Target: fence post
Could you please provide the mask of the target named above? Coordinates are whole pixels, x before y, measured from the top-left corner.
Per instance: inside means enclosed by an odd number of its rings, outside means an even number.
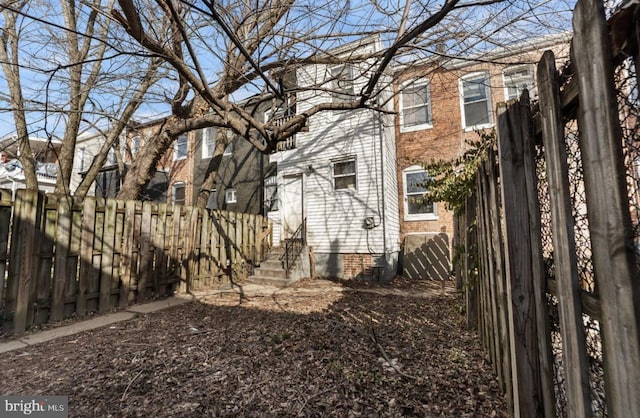
[[[44,194],[37,191],[25,190],[18,190],[16,194],[8,279],[7,284],[7,304],[8,312],[14,312],[13,324],[16,335],[22,333],[32,324],[34,312],[33,306],[36,301],[36,288],[38,261],[37,252],[39,241],[39,230],[43,210]]]
[[[595,277],[602,304],[603,346],[608,413],[612,416],[640,416],[640,398],[637,393],[640,383],[640,276],[636,263],[622,149],[622,137],[616,98],[609,35],[602,2],[597,0],[579,0],[574,13],[574,38],[572,48],[580,95],[578,117],[586,194],[588,219],[592,245]]]
[[[532,250],[530,212],[525,165],[525,141],[530,138],[524,137],[521,126],[531,122],[522,120],[519,103],[507,108],[504,103],[498,106],[498,145],[500,161],[500,172],[504,212],[507,286],[509,317],[511,332],[511,345],[514,410],[514,417],[538,417],[545,416],[537,335],[534,273]]]
[[[538,65],[537,74],[540,104],[543,142],[545,153],[551,210],[555,272],[559,290],[559,311],[563,343],[563,355],[566,366],[567,408],[578,416],[587,416],[591,414],[588,370],[585,337],[577,266],[574,236],[574,222],[571,211],[571,202],[566,147],[564,136],[559,92],[560,90],[553,52],[547,50]]]

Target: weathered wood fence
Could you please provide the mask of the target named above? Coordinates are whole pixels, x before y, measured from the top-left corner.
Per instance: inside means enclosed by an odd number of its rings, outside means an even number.
[[[87,198],[82,201],[56,200],[38,192],[18,190],[15,201],[11,201],[11,192],[0,190],[0,319],[4,330],[20,333],[31,326],[74,316],[82,317],[91,312],[105,312],[149,299],[202,288],[231,279],[234,272],[240,274],[252,263],[262,260],[267,249],[268,228],[262,216],[146,202]]]
[[[465,249],[460,270],[466,283],[468,324],[477,329],[516,417],[589,416],[640,417],[640,280],[639,227],[640,151],[638,81],[640,26],[640,7],[637,3],[614,14],[607,24],[602,1],[579,0],[574,13],[574,33],[570,71],[559,75],[552,52],[545,53],[537,68],[539,104],[532,107],[526,92],[518,103],[498,106],[498,150],[489,152],[477,174],[477,190],[467,201],[465,215],[457,220],[457,235]]]

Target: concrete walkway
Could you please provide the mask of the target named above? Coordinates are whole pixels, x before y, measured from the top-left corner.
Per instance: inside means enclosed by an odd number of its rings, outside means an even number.
[[[145,314],[159,311],[167,308],[184,304],[192,301],[194,298],[188,295],[182,295],[148,303],[132,306],[123,311],[94,317],[89,319],[76,322],[45,331],[40,331],[0,343],[0,354],[19,349],[24,349],[32,345],[50,341],[55,339],[106,326],[135,318],[138,314]]]

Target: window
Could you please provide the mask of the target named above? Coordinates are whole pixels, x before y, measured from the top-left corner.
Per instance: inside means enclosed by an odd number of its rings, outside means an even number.
[[[268,211],[277,211],[278,209],[277,179],[276,175],[265,178],[265,209]]]
[[[107,159],[107,165],[113,165],[117,164],[117,161],[115,149],[111,148],[110,148],[108,152]]]
[[[136,156],[139,152],[140,150],[141,140],[140,136],[136,136],[132,138],[131,143],[131,154],[132,156]]]
[[[215,128],[210,127],[202,130],[202,158],[204,159],[213,157],[212,156],[215,148],[216,132]]]
[[[403,86],[400,98],[400,117],[401,131],[409,131],[428,128],[432,127],[431,114],[430,93],[428,80],[421,80],[409,83]]]
[[[172,187],[172,203],[175,205],[184,205],[186,201],[186,190],[184,182],[175,182]]]
[[[331,67],[332,90],[333,103],[346,102],[353,100],[354,90],[353,82],[354,80],[352,67],[347,65],[342,65],[338,66]]]
[[[237,201],[236,190],[234,189],[227,189],[225,193],[225,203],[229,204],[238,202]]]
[[[333,163],[333,172],[334,188],[335,190],[350,189],[356,189],[356,161],[354,157],[350,159],[341,161],[337,161]]]
[[[78,161],[78,170],[79,172],[83,172],[85,168],[85,157],[86,149],[85,147],[82,147],[78,148],[78,153],[77,157]]]
[[[530,97],[535,97],[533,74],[531,68],[527,66],[518,66],[520,67],[510,68],[504,71],[503,78],[504,76],[505,96],[506,100],[518,100],[525,89],[529,90]]]
[[[463,99],[463,127],[468,129],[486,127],[492,124],[492,116],[490,99],[489,78],[487,73],[482,73],[469,76],[461,79],[461,87]]]
[[[187,148],[188,144],[186,135],[181,135],[174,141],[174,151],[173,160],[181,160],[187,158]]]
[[[419,166],[412,166],[403,171],[404,204],[405,216],[405,220],[411,221],[414,220],[433,220],[437,219],[435,203],[428,200],[428,191],[425,184],[429,177],[427,172]]]

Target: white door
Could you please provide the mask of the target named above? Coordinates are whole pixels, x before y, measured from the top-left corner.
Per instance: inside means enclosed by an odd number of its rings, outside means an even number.
[[[282,190],[280,195],[282,216],[282,235],[283,239],[290,238],[293,234],[303,222],[303,188],[302,175],[283,176]]]

